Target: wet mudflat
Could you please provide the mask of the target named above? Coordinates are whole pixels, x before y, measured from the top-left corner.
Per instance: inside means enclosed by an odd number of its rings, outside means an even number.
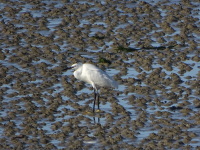
[[[0,141],[1,149],[131,149],[200,149],[200,108],[199,89],[200,70],[199,45],[200,41],[199,18],[199,1],[173,1],[169,0],[163,1],[93,1],[89,0],[75,1],[58,0],[54,1],[2,1],[0,3],[0,78]],[[104,70],[119,83],[119,88],[114,90],[102,88],[100,92],[101,96],[100,112],[92,114],[93,91],[90,86],[74,79],[72,71],[62,72],[63,68],[77,62],[85,62],[92,63]]]

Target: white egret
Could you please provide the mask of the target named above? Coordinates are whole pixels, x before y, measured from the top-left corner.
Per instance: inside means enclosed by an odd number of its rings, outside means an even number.
[[[116,81],[111,78],[108,74],[97,67],[95,65],[86,63],[85,64],[79,63],[75,63],[77,64],[73,64],[72,66],[65,69],[63,70],[69,69],[73,69],[75,70],[74,73],[73,72],[75,78],[77,79],[85,82],[91,84],[94,90],[94,98],[93,109],[93,113],[95,110],[95,103],[97,100],[98,108],[99,110],[99,95],[98,91],[99,87],[105,87],[118,88],[118,85]]]

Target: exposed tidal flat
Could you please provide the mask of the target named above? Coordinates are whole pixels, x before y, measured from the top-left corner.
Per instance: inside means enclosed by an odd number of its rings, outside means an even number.
[[[39,0],[31,1],[27,0],[15,1],[0,0],[0,104],[0,147],[5,150],[18,149],[124,149],[137,149],[200,149],[200,56],[200,30],[199,11],[200,5],[198,0],[182,0],[178,1],[168,0],[136,1],[128,0],[124,1],[100,0],[93,1],[89,0],[57,0],[53,1]],[[97,113],[92,113],[93,97],[93,91],[90,86],[79,81],[74,78],[72,71],[63,72],[62,69],[77,62],[92,63],[104,70],[119,83],[119,88],[114,90],[100,88],[101,111]]]

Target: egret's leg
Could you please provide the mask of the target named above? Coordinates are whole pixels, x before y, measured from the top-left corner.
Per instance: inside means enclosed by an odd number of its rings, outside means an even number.
[[[93,109],[93,113],[95,110],[95,103],[97,95],[95,89],[94,90],[94,98]]]
[[[100,105],[99,97],[99,93],[97,91],[97,99],[98,109],[100,109],[99,105]]]

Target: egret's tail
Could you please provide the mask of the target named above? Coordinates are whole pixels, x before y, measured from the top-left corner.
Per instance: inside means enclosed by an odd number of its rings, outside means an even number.
[[[117,82],[113,80],[112,83],[112,87],[117,89],[118,87],[118,83]]]

